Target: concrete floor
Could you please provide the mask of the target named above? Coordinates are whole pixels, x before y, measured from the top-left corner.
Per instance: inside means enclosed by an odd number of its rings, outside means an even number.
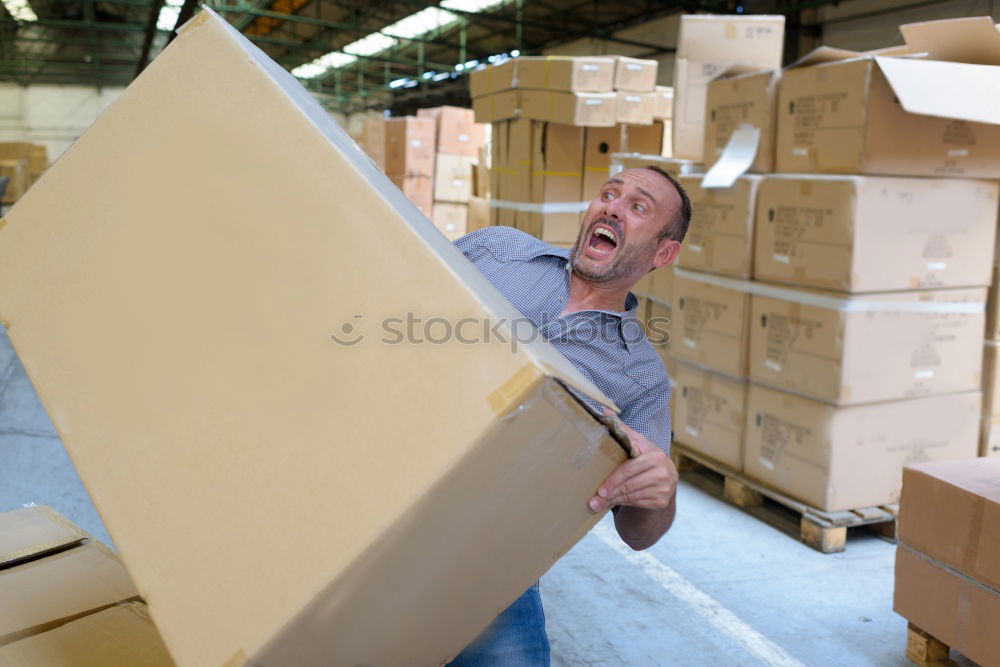
[[[740,511],[683,482],[679,491],[679,516],[673,529],[653,549],[636,555],[620,545],[607,519],[586,537],[541,580],[555,665],[813,665],[817,666],[904,665],[906,622],[892,612],[894,545],[866,533],[849,536],[846,553],[822,555]],[[107,533],[9,343],[4,330],[0,331],[0,512],[33,503],[50,505],[109,545]]]

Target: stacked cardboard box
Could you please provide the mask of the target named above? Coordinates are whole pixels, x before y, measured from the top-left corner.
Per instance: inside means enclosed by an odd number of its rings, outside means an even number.
[[[517,227],[556,245],[569,246],[577,240],[581,215],[608,177],[611,153],[627,150],[659,155],[663,146],[664,122],[653,119],[665,115],[662,102],[657,106],[655,61],[618,57],[521,57],[471,74],[470,87],[477,120],[493,122],[492,223]]]
[[[0,514],[0,587],[4,592],[4,603],[0,607],[0,665],[123,664],[173,665],[165,647],[120,559],[110,550],[48,507],[33,506]]]
[[[997,484],[1000,474],[1000,459],[989,458],[960,461],[945,461],[912,465],[904,470],[898,522],[898,544],[895,567],[894,610],[922,631],[981,665],[1000,665],[1000,646],[995,631],[1000,624],[1000,489]]]
[[[381,170],[385,171],[386,165],[386,149],[385,118],[373,116],[366,116],[363,120],[362,131],[360,136],[359,145]]]
[[[428,217],[432,215],[434,180],[436,135],[437,129],[435,119],[426,117],[399,117],[384,120],[385,144],[385,172],[396,186]]]
[[[433,118],[437,124],[437,140],[434,177],[432,221],[451,241],[478,227],[469,225],[469,202],[473,194],[474,174],[480,150],[485,142],[485,126],[475,122],[473,110],[450,106],[418,110],[418,117]]]
[[[977,160],[958,164],[969,155],[957,150],[948,172],[939,157],[948,152],[924,136],[940,137],[947,122],[920,115],[930,130],[910,133],[910,140],[884,143],[870,127],[890,113],[911,124],[918,118],[900,109],[872,109],[894,90],[907,105],[922,93],[910,70],[931,75],[942,65],[959,79],[962,65],[848,54],[824,48],[780,76],[754,62],[737,63],[708,84],[703,145],[707,165],[730,159],[721,153],[737,128],[750,126],[761,130],[757,153],[742,168],[749,171],[723,190],[704,187],[693,177],[683,178],[695,211],[674,284],[674,356],[736,379],[748,379],[741,461],[743,473],[824,510],[842,510],[897,501],[904,462],[975,456],[983,359],[977,349],[996,227],[997,183],[977,180],[889,177],[881,174],[1000,176],[1000,154],[990,166],[980,147]],[[721,454],[685,429],[676,429],[677,439],[722,461]],[[868,77],[873,67],[884,73],[903,72],[892,90],[884,77]],[[972,68],[974,75],[988,80],[998,68]],[[1000,44],[1000,37],[990,23],[982,38]],[[963,122],[978,134],[993,132],[992,126]],[[769,174],[773,171],[846,172],[842,175],[799,173]],[[925,25],[917,32],[930,43]]]
[[[610,402],[559,353],[537,336],[512,348],[507,335],[469,344],[471,326],[442,341],[441,322],[515,322],[519,314],[354,145],[296,80],[209,9],[201,11],[0,224],[0,318],[111,534],[169,649],[179,664],[445,664],[599,520],[586,506],[595,489],[627,456],[598,415]],[[335,509],[377,482],[393,492],[370,495],[350,513]],[[419,318],[408,337],[384,326],[408,312]],[[172,207],[150,206],[180,177]],[[161,117],[163,133],[151,145],[146,128]]]

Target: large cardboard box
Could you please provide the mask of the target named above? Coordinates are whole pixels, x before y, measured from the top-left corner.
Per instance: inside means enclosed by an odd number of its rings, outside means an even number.
[[[683,362],[678,362],[675,367],[673,377],[674,408],[671,415],[675,441],[693,449],[737,471],[741,471],[743,464],[743,435],[746,421],[745,407],[748,384],[746,380],[733,378]]]
[[[848,292],[869,292],[990,285],[998,200],[998,183],[960,179],[896,178],[853,176],[796,176],[774,175],[765,178],[758,191],[754,277],[760,280],[801,285]]]
[[[944,393],[979,390],[982,366],[981,334],[984,325],[983,302],[986,294],[983,288],[877,293],[851,298],[838,297],[835,293],[780,288],[754,283],[747,287],[756,290],[752,300],[749,367],[752,380],[842,406]]]
[[[733,132],[741,126],[748,125],[761,130],[757,153],[748,171],[755,173],[768,173],[774,171],[774,159],[777,101],[777,90],[780,72],[776,70],[759,70],[747,72],[744,68],[737,68],[711,81],[707,87],[703,159],[706,169],[710,169],[718,160],[728,143]]]
[[[481,97],[515,88],[517,59],[510,59],[496,65],[481,67],[471,72],[469,76],[470,97],[474,100]]]
[[[431,217],[433,201],[434,183],[433,179],[427,176],[409,176],[391,175],[390,178],[393,184],[427,217]]]
[[[88,542],[83,545],[0,570],[0,590],[3,590],[4,604],[0,605],[0,646],[4,645],[47,630],[94,611],[136,596],[137,591],[122,563],[110,550],[97,542]]]
[[[579,126],[610,127],[616,123],[617,94],[612,92],[604,93],[585,93],[539,90],[522,90],[520,96],[520,111],[521,117],[535,120]]]
[[[650,125],[623,125],[622,152],[659,155],[661,150],[664,132],[662,121],[655,121]]]
[[[744,474],[823,511],[841,511],[899,502],[903,466],[915,462],[975,456],[978,429],[975,416],[981,407],[978,391],[846,407],[839,407],[752,383],[747,396]]]
[[[463,203],[467,202],[472,194],[473,171],[475,166],[475,159],[467,156],[438,153],[436,160],[436,168],[434,174],[434,200],[444,202]]]
[[[601,128],[585,127],[584,156],[584,172],[582,190],[582,197],[585,201],[597,197],[601,188],[609,180],[611,158],[612,154],[622,152],[625,139],[621,126],[616,126]]]
[[[973,459],[915,464],[904,469],[902,497],[899,510],[894,610],[922,629],[981,665],[1000,664],[1000,643],[996,642],[995,629],[1000,619],[1000,491],[996,482],[1000,477],[1000,459]]]
[[[379,168],[384,170],[386,165],[386,145],[385,122],[384,118],[366,117],[363,121],[363,125],[361,146],[363,149]]]
[[[784,17],[765,15],[744,16],[722,15],[683,15],[681,19],[674,73],[673,156],[698,162],[702,162],[705,139],[706,93],[709,82],[733,64],[772,70],[780,68],[783,49]]]
[[[485,95],[472,99],[472,105],[475,121],[479,123],[495,123],[516,118],[521,115],[520,106],[522,91],[514,89]]]
[[[731,188],[703,188],[701,184],[702,176],[681,176],[678,180],[687,192],[692,204],[692,216],[686,237],[676,264],[686,269],[727,275],[747,279],[751,277],[753,256],[755,203],[761,180],[759,176],[745,175],[738,178]]]
[[[747,334],[749,326],[750,297],[748,293],[705,280],[709,275],[677,270],[673,279],[672,292],[674,325],[671,350],[676,357],[737,378],[747,378]]]
[[[540,205],[542,210],[532,212],[531,230],[547,242],[570,243],[575,241],[579,232],[582,207],[581,196],[583,173],[584,129],[569,125],[535,122],[533,126],[531,201]]]
[[[431,221],[449,240],[454,241],[468,232],[468,219],[469,213],[468,204],[464,203],[434,202]]]
[[[419,176],[433,177],[435,160],[436,124],[435,119],[424,117],[401,117],[384,120],[386,146],[385,173],[392,175]]]
[[[603,93],[613,91],[615,61],[609,57],[539,56],[537,57],[521,57],[515,60],[516,66],[516,87],[524,89],[532,89]]]
[[[7,177],[8,182],[0,204],[14,204],[23,196],[30,186],[30,161],[22,159],[10,160],[0,160],[0,177]]]
[[[664,303],[673,305],[674,301],[673,288],[674,282],[674,264],[671,264],[654,270],[647,274],[647,295],[654,298]]]
[[[656,98],[654,93],[640,93],[619,91],[616,108],[616,122],[625,124],[644,125],[651,125],[654,118],[653,114]]]
[[[24,160],[30,163],[35,152],[34,144],[28,142],[0,142],[0,160]]]
[[[480,148],[485,140],[485,126],[481,123],[476,123],[473,109],[450,106],[437,107],[417,110],[417,117],[435,118],[437,140],[436,149],[438,153],[467,156],[473,158],[477,157]]]
[[[491,225],[490,214],[489,198],[477,197],[470,197],[468,205],[468,215],[467,232],[471,232]]]
[[[1000,67],[995,66],[1000,55],[1000,40],[989,18],[982,17],[995,33],[987,40],[966,40],[954,22],[937,22],[942,29],[935,39],[949,46],[949,61],[880,56],[821,47],[784,73],[779,89],[776,153],[777,170],[783,172],[853,173],[984,178],[1000,178],[1000,106],[992,93],[1000,89]],[[991,65],[969,64],[989,61]]]
[[[108,667],[116,665],[141,665],[145,667],[174,667],[174,662],[149,616],[146,606],[140,602],[125,602],[81,618],[46,632],[0,647],[0,666],[17,667],[28,665],[44,665],[48,667]]]
[[[672,120],[673,110],[674,93],[672,87],[662,86],[655,86],[654,92],[655,98],[653,115],[654,119],[663,120]]]
[[[213,12],[204,9],[60,159],[0,225],[0,318],[175,660],[180,664],[442,664],[454,656],[599,520],[586,502],[626,455],[596,412],[610,402],[557,351],[540,339],[511,344],[509,335],[469,344],[470,326],[446,341],[438,324],[394,335],[380,324],[410,312],[425,322],[514,321],[520,315],[388,180],[297,81]],[[172,182],[172,206],[152,206]],[[149,142],[150,126],[161,128],[156,142]]]
[[[644,93],[649,93],[655,91],[658,69],[658,61],[649,59],[641,59],[619,56],[615,56],[614,83],[614,90]]]

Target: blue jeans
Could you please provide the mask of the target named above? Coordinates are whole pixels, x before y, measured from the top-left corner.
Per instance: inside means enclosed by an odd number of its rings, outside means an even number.
[[[545,619],[537,582],[497,617],[449,666],[456,667],[548,667],[550,663],[550,648],[545,629]]]

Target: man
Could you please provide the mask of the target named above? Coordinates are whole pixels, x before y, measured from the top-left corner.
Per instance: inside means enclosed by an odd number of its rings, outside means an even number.
[[[637,299],[629,291],[648,271],[668,265],[676,258],[691,216],[691,204],[682,187],[664,171],[652,166],[622,171],[605,184],[584,215],[579,236],[572,251],[560,250],[513,228],[493,227],[475,231],[454,243],[542,334],[618,406],[635,454],[604,481],[588,504],[593,513],[612,508],[616,529],[623,540],[636,551],[652,546],[669,528],[674,518],[677,472],[667,454],[670,441],[669,382],[661,360],[644,335],[636,319]],[[544,617],[536,584],[503,612],[451,665],[462,667],[474,665],[549,665],[549,646],[544,627]],[[597,410],[597,403],[581,396]]]

